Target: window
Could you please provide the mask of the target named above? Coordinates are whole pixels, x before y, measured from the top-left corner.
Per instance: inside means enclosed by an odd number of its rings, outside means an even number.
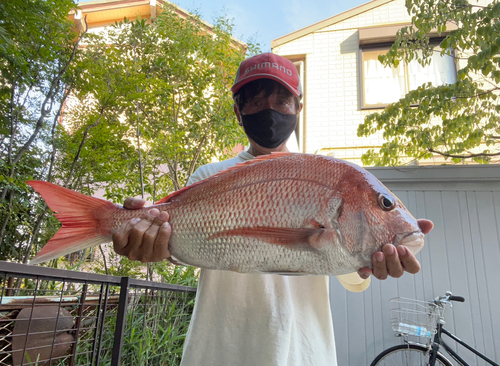
[[[415,60],[407,64],[401,63],[397,68],[391,67],[384,67],[378,60],[378,56],[387,53],[389,47],[372,46],[361,49],[362,94],[362,100],[361,104],[362,108],[382,108],[389,104],[397,101],[410,91],[415,89],[425,83],[431,82],[435,86],[454,83],[456,80],[456,71],[453,57],[447,55],[441,56],[439,52],[435,52],[430,65],[423,67]]]

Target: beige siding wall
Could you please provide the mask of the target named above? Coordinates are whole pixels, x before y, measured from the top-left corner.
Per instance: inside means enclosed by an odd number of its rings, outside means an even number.
[[[273,52],[284,56],[291,55],[305,54],[305,86],[304,90],[306,107],[305,114],[305,144],[306,152],[310,153],[332,151],[334,156],[359,162],[361,154],[366,151],[366,146],[379,146],[382,142],[381,135],[375,135],[368,138],[357,138],[357,128],[369,111],[361,111],[359,104],[358,71],[359,43],[358,28],[389,24],[388,19],[393,23],[408,23],[410,19],[404,6],[404,0],[396,0],[328,27],[318,30],[313,33],[274,48]]]

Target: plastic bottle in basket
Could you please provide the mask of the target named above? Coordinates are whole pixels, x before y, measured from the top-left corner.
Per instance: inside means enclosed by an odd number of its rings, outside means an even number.
[[[399,323],[398,332],[405,334],[418,336],[423,337],[431,337],[432,335],[433,334],[424,327],[406,324],[404,323]]]

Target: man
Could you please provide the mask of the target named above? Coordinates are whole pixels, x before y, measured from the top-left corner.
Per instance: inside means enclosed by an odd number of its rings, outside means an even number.
[[[248,365],[271,366],[336,365],[336,354],[328,291],[328,276],[286,276],[263,274],[242,274],[226,271],[205,270],[201,269],[196,302],[184,349],[182,366],[221,366]],[[285,58],[266,52],[243,61],[238,70],[233,88],[234,111],[249,140],[249,149],[241,153],[235,158],[201,167],[190,177],[189,184],[208,177],[237,164],[271,152],[286,151],[286,142],[295,128],[298,114],[302,108],[300,79],[293,64]],[[115,251],[131,259],[145,262],[162,260],[168,257],[168,243],[170,232],[167,213],[152,209],[150,220],[131,220],[113,235]],[[362,291],[368,287],[370,273],[381,280],[389,276],[398,277],[406,271],[416,273],[421,267],[411,252],[404,248],[386,244],[382,251],[372,256],[373,269],[363,268],[358,273],[339,277],[340,282],[350,291]],[[124,206],[131,209],[140,208],[145,204],[143,200],[127,199]],[[418,220],[424,234],[431,230],[432,222],[425,220]]]

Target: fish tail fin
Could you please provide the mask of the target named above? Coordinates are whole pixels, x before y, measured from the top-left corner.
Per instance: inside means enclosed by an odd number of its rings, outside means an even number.
[[[41,250],[30,262],[30,264],[36,264],[53,259],[103,243],[111,241],[111,233],[100,228],[99,221],[95,214],[99,212],[102,218],[104,211],[119,210],[118,206],[110,202],[97,198],[88,196],[56,185],[51,183],[40,181],[28,181],[27,184],[40,194],[50,208],[55,214],[56,218],[62,223],[62,226],[57,232]]]

